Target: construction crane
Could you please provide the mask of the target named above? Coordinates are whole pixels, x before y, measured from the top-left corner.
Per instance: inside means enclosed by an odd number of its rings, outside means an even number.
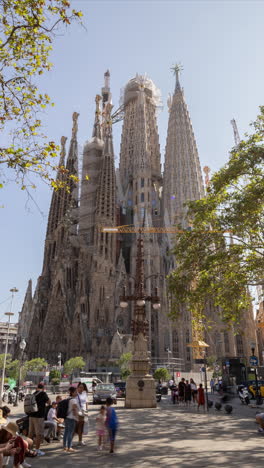
[[[101,227],[101,232],[106,233],[113,233],[122,234],[127,233],[131,234],[136,233],[146,234],[150,234],[169,233],[169,234],[184,233],[187,231],[191,231],[192,230],[191,226],[184,230],[181,230],[176,227],[172,226],[168,227],[152,227],[128,225],[120,225],[122,226],[106,227]],[[232,232],[229,230],[225,231],[217,230],[212,230],[208,229],[207,232],[205,229],[204,233],[210,232],[211,233],[215,233]]]
[[[233,128],[234,136],[235,143],[236,147],[240,144],[241,141],[237,126],[236,120],[233,118],[230,122]]]

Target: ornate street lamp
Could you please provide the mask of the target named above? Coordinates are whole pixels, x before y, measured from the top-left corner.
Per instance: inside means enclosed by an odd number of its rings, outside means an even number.
[[[150,362],[148,350],[148,346],[146,336],[149,328],[149,324],[146,318],[145,306],[146,302],[150,302],[155,310],[160,309],[160,299],[158,295],[158,290],[156,287],[154,295],[147,295],[145,290],[144,269],[144,246],[140,231],[140,235],[137,241],[136,274],[134,294],[127,296],[125,286],[123,289],[123,293],[120,297],[120,307],[125,309],[128,305],[128,302],[134,302],[135,306],[134,313],[134,318],[132,321],[132,328],[134,347],[132,355],[131,367],[132,373],[127,379],[126,392],[126,402],[125,406],[130,408],[145,407],[156,407],[156,393],[155,382],[153,378],[149,373],[150,369]]]
[[[15,314],[13,313],[12,312],[12,307],[13,303],[14,295],[19,290],[15,287],[14,287],[10,289],[11,294],[12,293],[11,297],[10,312],[6,312],[5,315],[8,316],[8,326],[7,331],[5,348],[4,357],[3,367],[2,372],[2,376],[0,394],[2,402],[3,404],[3,398],[5,374],[6,364],[6,359],[8,351],[9,339],[10,325],[11,317]]]

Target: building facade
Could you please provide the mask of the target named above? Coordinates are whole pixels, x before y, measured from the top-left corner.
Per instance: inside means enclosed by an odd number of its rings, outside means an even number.
[[[95,99],[95,118],[92,136],[84,146],[80,188],[72,181],[69,190],[54,191],[51,202],[45,245],[43,268],[33,297],[28,289],[21,316],[20,332],[28,343],[26,352],[29,358],[40,356],[45,358],[51,363],[56,363],[58,353],[62,354],[64,360],[75,355],[82,355],[86,360],[88,369],[110,368],[122,352],[132,349],[131,332],[131,323],[133,315],[133,304],[124,310],[120,308],[119,298],[125,285],[128,293],[133,293],[135,280],[136,260],[136,234],[114,234],[103,232],[101,228],[122,225],[158,227],[180,224],[186,228],[185,201],[201,198],[205,194],[197,147],[189,114],[176,67],[176,86],[172,97],[168,100],[169,116],[164,171],[162,171],[158,130],[156,117],[160,99],[159,91],[153,82],[145,76],[137,75],[126,84],[121,107],[113,115],[110,87],[110,73],[106,71],[104,85],[101,92]],[[176,260],[170,252],[173,245],[173,238],[170,234],[153,233],[144,235],[146,293],[151,294],[157,286],[161,300],[161,310],[154,311],[150,304],[146,305],[146,312],[149,324],[149,346],[153,359],[164,359],[170,352],[180,368],[188,370],[193,367],[193,355],[188,345],[192,340],[191,314],[185,308],[176,322],[171,322],[168,317],[170,309],[166,286],[166,276],[175,265]],[[237,350],[233,330],[226,330],[215,308],[209,307],[208,314],[215,319],[215,329],[208,334],[210,353],[219,357],[227,355],[236,356]],[[66,137],[62,137],[60,166],[64,165],[73,174],[78,174],[77,129],[78,114],[74,113],[72,135],[66,162]],[[119,166],[115,170],[112,123],[123,119]],[[57,178],[64,177],[59,170]]]

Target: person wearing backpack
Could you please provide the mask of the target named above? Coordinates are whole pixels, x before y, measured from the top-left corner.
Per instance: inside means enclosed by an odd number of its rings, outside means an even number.
[[[72,441],[77,421],[78,421],[78,403],[76,398],[77,394],[77,389],[74,387],[69,387],[69,398],[63,400],[59,403],[58,407],[57,418],[64,418],[64,424],[65,426],[63,440],[63,451],[71,453],[76,451],[72,447]]]
[[[106,414],[106,426],[108,430],[110,442],[110,453],[114,453],[114,447],[116,434],[118,427],[118,420],[116,412],[114,408],[112,407],[113,403],[113,399],[109,397],[106,400],[106,405],[107,409]]]
[[[47,394],[44,390],[44,385],[40,383],[38,386],[36,391],[31,395],[28,395],[31,397],[31,401],[25,399],[24,407],[25,411],[29,416],[29,438],[33,438],[34,434],[36,436],[35,440],[37,455],[41,456],[46,454],[40,450],[40,446],[44,436],[44,429],[45,409],[47,404],[50,404],[50,400]]]

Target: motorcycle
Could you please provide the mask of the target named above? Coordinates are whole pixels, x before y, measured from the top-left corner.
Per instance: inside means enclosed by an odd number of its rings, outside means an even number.
[[[9,391],[8,394],[8,404],[13,404],[15,402],[16,398],[16,393],[13,391]]]
[[[23,401],[25,397],[25,394],[23,390],[19,390],[18,396],[19,400],[19,401]]]
[[[242,404],[244,404],[248,405],[250,401],[248,389],[244,387],[240,387],[239,392],[239,397],[241,401]]]

